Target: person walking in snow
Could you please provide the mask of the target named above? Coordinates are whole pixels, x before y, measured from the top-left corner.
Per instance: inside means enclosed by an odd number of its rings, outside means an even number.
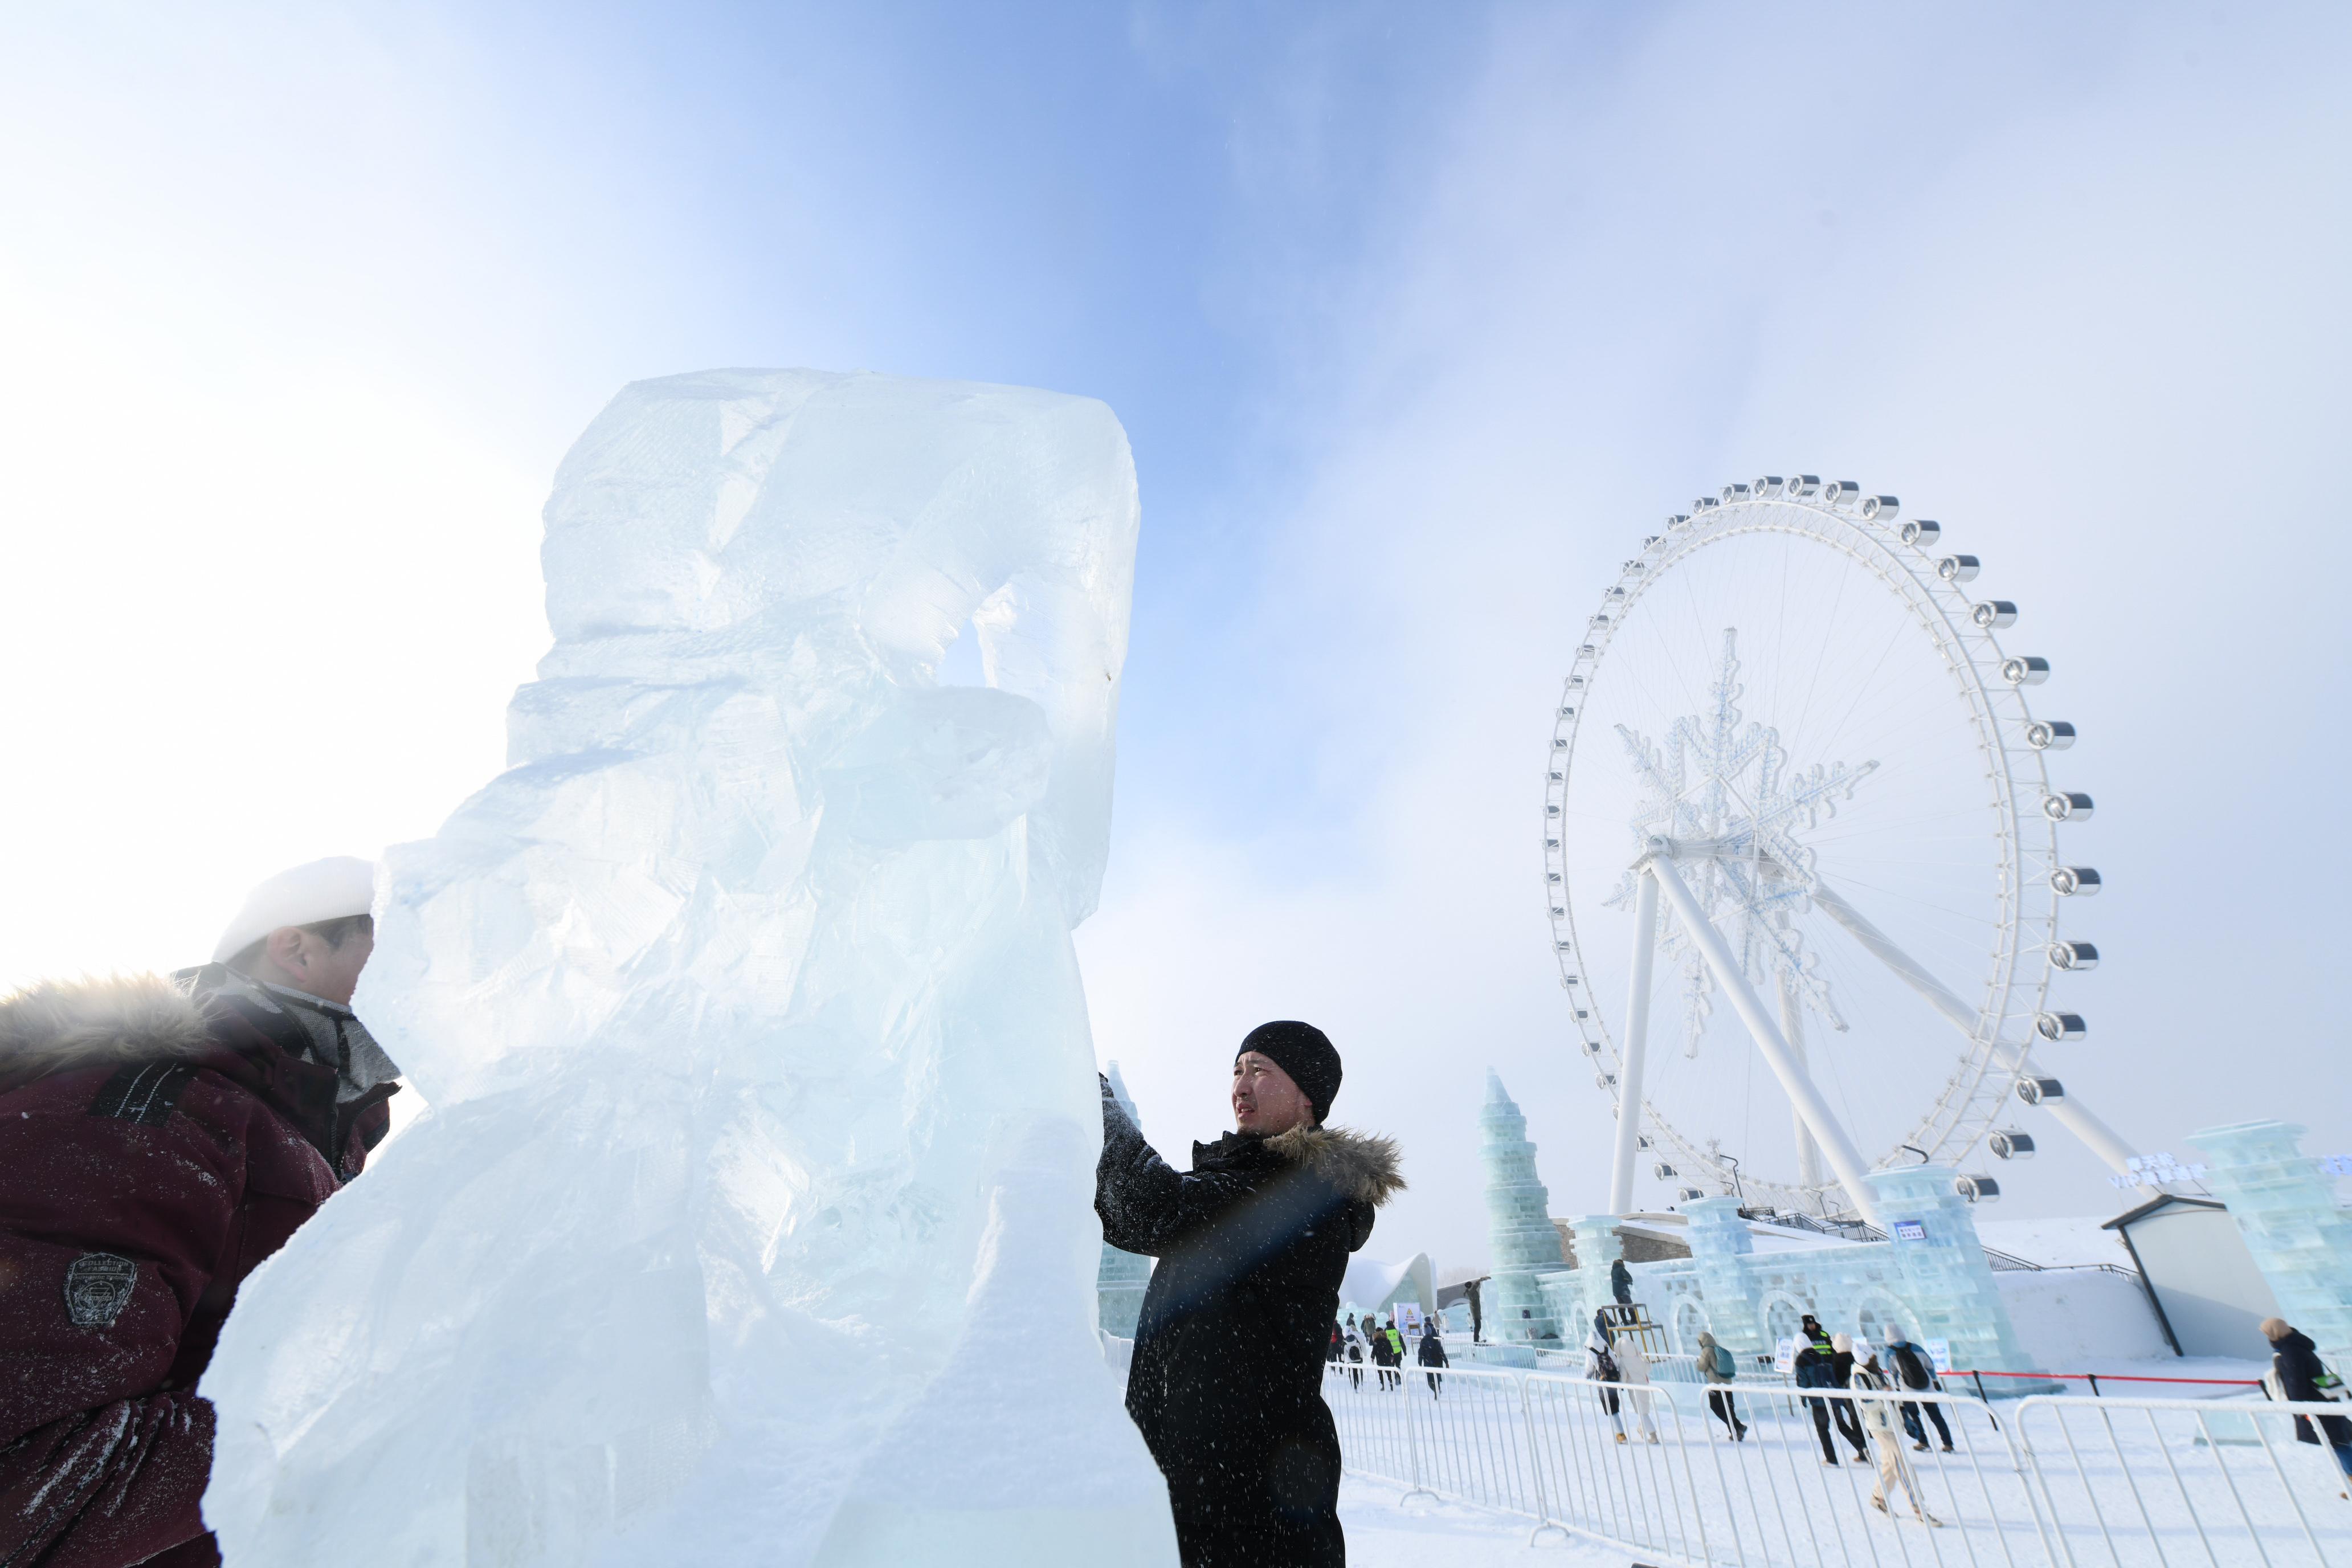
[[[1708,1385],[1708,1404],[1711,1413],[1723,1423],[1733,1441],[1743,1441],[1748,1428],[1739,1416],[1732,1387],[1737,1376],[1737,1364],[1729,1352],[1719,1345],[1711,1331],[1701,1331],[1697,1337],[1697,1359],[1704,1382]]]
[[[1801,1389],[1829,1389],[1843,1385],[1836,1379],[1834,1340],[1822,1332],[1816,1321],[1810,1314],[1803,1319],[1803,1342],[1794,1360],[1795,1385]],[[1867,1451],[1860,1428],[1845,1401],[1832,1400],[1815,1395],[1805,1398],[1822,1453],[1824,1465],[1834,1468],[1839,1461],[1831,1436],[1833,1417],[1831,1407],[1835,1405],[1834,1421],[1837,1432],[1852,1445],[1857,1462],[1867,1460]]]
[[[1933,1372],[1933,1357],[1923,1347],[1906,1341],[1899,1326],[1889,1324],[1884,1368],[1902,1387],[1917,1392],[1941,1388]],[[1941,1443],[1942,1453],[1954,1452],[1951,1435],[1939,1401],[1904,1402],[1901,1406],[1902,1421],[1917,1451],[1927,1452],[1927,1445],[1921,1421],[1923,1409],[1927,1420],[1934,1425]]]
[[[1439,1334],[1435,1320],[1432,1319],[1426,1324],[1417,1350],[1418,1362],[1424,1367],[1426,1381],[1433,1398],[1439,1395],[1443,1379],[1438,1370],[1450,1364],[1444,1347]]]
[[[1851,1336],[1840,1332],[1832,1336],[1830,1386],[1842,1389],[1850,1388],[1853,1371],[1857,1363]],[[1855,1401],[1831,1401],[1832,1410],[1841,1431],[1862,1452],[1865,1445]]]
[[[1627,1386],[1623,1401],[1633,1415],[1636,1426],[1646,1442],[1655,1444],[1661,1441],[1651,1410],[1653,1396],[1647,1354],[1636,1338],[1630,1334],[1619,1340],[1613,1348],[1621,1382]]]
[[[1383,1320],[1381,1331],[1390,1351],[1390,1364],[1392,1369],[1391,1375],[1397,1387],[1402,1388],[1402,1367],[1407,1363],[1407,1353],[1403,1335],[1397,1326],[1395,1317]]]
[[[2292,1402],[2334,1402],[2342,1384],[2318,1355],[2313,1341],[2278,1317],[2264,1320],[2259,1326],[2273,1350],[2273,1367],[2281,1398]],[[2294,1420],[2298,1442],[2325,1445],[2347,1479],[2352,1479],[2352,1421],[2341,1416],[2322,1415],[2315,1425],[2310,1416],[2299,1415]]]
[[[1386,1320],[1381,1320],[1373,1330],[1375,1358],[1381,1368],[1379,1375],[1380,1386],[1384,1389],[1402,1387],[1402,1373],[1400,1369],[1403,1363],[1396,1334]]]
[[[213,1458],[214,1411],[195,1392],[240,1284],[349,1179],[386,1131],[397,1069],[348,1008],[373,947],[373,866],[334,859],[291,869],[257,887],[222,935],[211,963],[176,975],[40,983],[0,1001],[0,1363],[12,1369],[0,1382],[0,1563],[193,1568],[220,1562],[199,1510]]]
[[[1866,1434],[1876,1458],[1878,1479],[1869,1500],[1879,1511],[1889,1512],[1894,1493],[1899,1487],[1916,1519],[1932,1527],[1942,1524],[1924,1506],[1903,1443],[1903,1435],[1893,1399],[1870,1396],[1892,1392],[1893,1383],[1873,1355],[1864,1360],[1852,1373],[1850,1385],[1864,1395],[1856,1400],[1860,1425]]]
[[[1254,1029],[1234,1054],[1229,1096],[1237,1129],[1212,1144],[1195,1144],[1190,1173],[1176,1172],[1150,1148],[1103,1084],[1104,1145],[1097,1169],[1097,1207],[1107,1244],[1158,1258],[1140,1310],[1126,1404],[1167,1481],[1184,1568],[1342,1568],[1346,1546],[1337,1510],[1341,1454],[1330,1412],[1320,1394],[1319,1353],[1349,1257],[1370,1238],[1377,1208],[1404,1186],[1393,1142],[1326,1125],[1343,1075],[1339,1055],[1320,1030],[1286,1020]]]
[[[1363,1362],[1365,1352],[1361,1340],[1351,1333],[1348,1341],[1346,1352],[1351,1388],[1360,1391]]]

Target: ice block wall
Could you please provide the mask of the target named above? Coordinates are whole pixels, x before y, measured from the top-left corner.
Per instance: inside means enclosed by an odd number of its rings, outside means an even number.
[[[205,1512],[238,1568],[338,1563],[400,1564],[1174,1563],[1165,1496],[1095,1342],[1091,1166],[1100,1137],[1093,1053],[1069,931],[1093,909],[1103,867],[1139,505],[1125,434],[1101,403],[1021,389],[792,371],[721,371],[626,387],[564,458],[544,516],[550,654],[510,706],[510,763],[429,840],[388,852],[376,950],[355,1003],[432,1109],[246,1287],[203,1390],[219,1407],[220,1449]],[[942,658],[958,637],[977,638],[985,686],[941,686]]]
[[[2210,1159],[2207,1179],[2214,1194],[2224,1202],[2287,1321],[2311,1337],[2324,1357],[2339,1369],[2352,1359],[2352,1217],[2336,1201],[2334,1180],[2318,1160],[2301,1152],[2302,1125],[2260,1120],[2208,1129],[2191,1135]],[[2264,1348],[2257,1339],[2242,1353],[2257,1357]]]

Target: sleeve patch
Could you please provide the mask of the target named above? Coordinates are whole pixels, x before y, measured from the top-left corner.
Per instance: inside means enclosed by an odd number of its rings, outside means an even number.
[[[169,1119],[195,1069],[185,1063],[151,1063],[122,1068],[110,1078],[89,1107],[89,1115],[104,1118],[118,1118],[150,1126],[160,1126]]]
[[[131,1298],[138,1279],[138,1266],[128,1258],[103,1252],[88,1252],[79,1257],[68,1267],[65,1294],[68,1316],[73,1325],[82,1328],[110,1328]]]

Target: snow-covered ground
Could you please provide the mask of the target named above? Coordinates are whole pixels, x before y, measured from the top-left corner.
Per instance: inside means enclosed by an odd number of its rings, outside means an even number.
[[[1341,1482],[1340,1510],[1351,1568],[1486,1568],[1492,1564],[1538,1563],[1567,1568],[1622,1568],[1626,1553],[1551,1531],[1539,1545],[1528,1544],[1535,1521],[1450,1501],[1404,1503],[1408,1489],[1396,1484],[1349,1474]]]

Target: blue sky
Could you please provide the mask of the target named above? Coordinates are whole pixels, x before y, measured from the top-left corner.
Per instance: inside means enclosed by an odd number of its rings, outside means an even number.
[[[1080,938],[1104,1054],[1120,1058],[1155,1135],[1212,1134],[1226,1042],[1271,1014],[1327,1019],[1352,1063],[1344,1116],[1403,1136],[1417,1181],[1375,1251],[1484,1252],[1470,1140],[1486,1064],[1519,1093],[1561,1214],[1601,1204],[1606,1104],[1564,1054],[1531,816],[1553,692],[1589,604],[1656,516],[1730,479],[1801,467],[1923,499],[2027,610],[2086,739],[2069,762],[2100,795],[2103,968],[2093,1045],[2069,1071],[2143,1147],[2171,1149],[2213,1118],[2294,1110],[2323,1153],[2352,1143],[2332,998],[2347,852],[2315,818],[2343,776],[2340,479],[2349,237],[2344,15],[2315,6],[90,6],[13,11],[0,26],[0,347],[15,371],[0,392],[0,699],[50,760],[11,778],[0,973],[173,963],[205,942],[232,889],[284,862],[421,835],[499,764],[500,706],[540,650],[535,512],[563,447],[625,381],[713,364],[805,364],[1037,384],[1105,398],[1134,441],[1146,518],[1122,721],[1118,837],[1106,909]],[[2104,1213],[2118,1196],[2063,1150],[2039,1162],[2005,1212]],[[292,755],[331,760],[343,788],[277,789]]]

